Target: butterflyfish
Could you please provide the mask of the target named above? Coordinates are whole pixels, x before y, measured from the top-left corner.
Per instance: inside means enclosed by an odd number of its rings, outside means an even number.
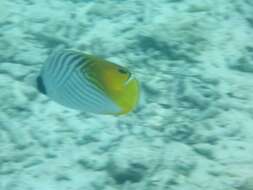
[[[134,110],[138,103],[140,91],[139,83],[135,76],[127,68],[93,55],[87,54],[77,50],[71,50],[67,49],[65,50],[59,50],[55,51],[49,56],[36,79],[36,85],[39,91],[55,101],[67,107],[87,112],[90,112],[100,114],[104,114],[119,115],[126,114]]]

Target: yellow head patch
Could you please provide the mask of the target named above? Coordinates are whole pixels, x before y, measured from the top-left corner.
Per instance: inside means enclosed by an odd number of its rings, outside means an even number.
[[[138,82],[128,69],[119,65],[113,63],[96,57],[94,56],[86,55],[87,61],[88,59],[88,64],[82,70],[87,73],[91,82],[104,91],[122,110],[121,112],[115,115],[119,115],[127,113],[134,109],[138,101],[139,97],[139,86]]]

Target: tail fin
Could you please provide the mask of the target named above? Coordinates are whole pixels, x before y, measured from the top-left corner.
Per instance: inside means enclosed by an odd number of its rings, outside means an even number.
[[[42,77],[39,75],[36,80],[37,84],[37,88],[41,93],[46,94],[46,90]]]
[[[42,79],[40,75],[41,74],[36,73],[32,73],[30,74],[26,77],[25,77],[24,81],[26,84],[35,88],[40,92],[44,94],[46,94],[46,89]]]

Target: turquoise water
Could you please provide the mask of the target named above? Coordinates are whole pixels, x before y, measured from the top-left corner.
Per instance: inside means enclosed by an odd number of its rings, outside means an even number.
[[[0,162],[0,190],[119,190],[253,190],[253,116],[253,75],[253,3],[249,0],[204,0],[124,0],[97,0],[92,1],[78,0],[73,1],[53,0],[36,1],[32,0],[0,0]],[[59,104],[40,93],[33,86],[29,76],[38,74],[43,64],[51,51],[59,47],[79,49],[105,58],[128,68],[135,73],[141,85],[141,98],[137,109],[126,116],[106,116],[70,109]]]

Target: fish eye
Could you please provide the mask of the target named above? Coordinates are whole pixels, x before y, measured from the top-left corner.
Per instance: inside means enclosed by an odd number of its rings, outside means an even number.
[[[128,74],[128,71],[122,68],[119,68],[118,71],[123,74]]]

